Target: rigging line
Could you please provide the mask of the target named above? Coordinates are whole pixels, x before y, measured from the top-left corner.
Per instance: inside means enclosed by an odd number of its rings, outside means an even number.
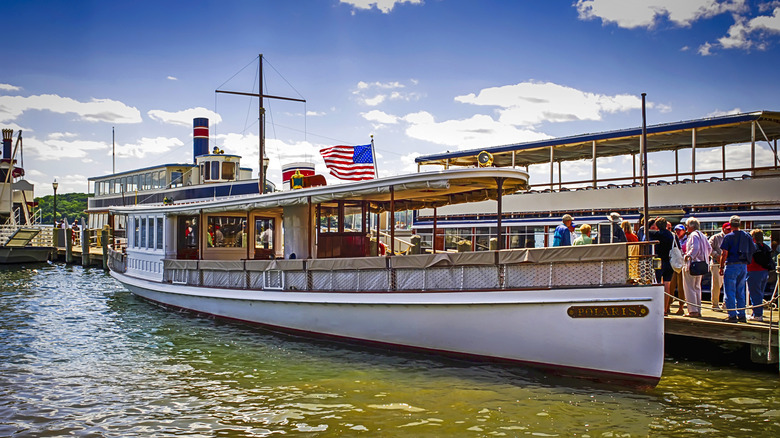
[[[217,89],[219,89],[236,76],[250,65],[254,63],[257,58],[258,57],[254,57],[250,62],[238,71],[232,76],[224,82],[224,83],[217,87]]]
[[[271,125],[273,128],[273,137],[274,139],[278,139],[277,134],[275,128],[276,125],[273,121],[273,113],[271,109],[271,99],[268,99],[268,111],[265,112],[269,115],[269,116],[271,120]],[[268,90],[268,86],[267,82],[264,77],[263,80],[264,86],[264,90]]]
[[[288,80],[271,64],[266,57],[264,57],[264,61],[287,83],[298,95],[299,97],[303,98],[303,96]]]
[[[251,113],[253,99],[249,99],[249,102],[246,116],[245,120],[244,131],[246,131],[250,113]],[[256,72],[254,79],[252,83],[252,93],[256,92],[255,91],[255,86],[258,82],[258,77],[260,69],[260,66],[258,62],[258,64],[255,74]],[[262,99],[262,97],[259,98]]]

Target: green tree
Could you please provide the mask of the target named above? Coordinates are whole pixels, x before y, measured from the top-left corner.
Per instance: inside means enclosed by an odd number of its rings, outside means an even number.
[[[57,195],[57,219],[61,220],[66,217],[70,224],[75,220],[80,223],[82,218],[86,221],[87,217],[86,212],[88,200],[92,195],[83,193],[68,193]],[[36,198],[37,205],[37,209],[41,211],[42,224],[53,224],[54,220],[53,215],[53,206],[54,196],[52,195]]]

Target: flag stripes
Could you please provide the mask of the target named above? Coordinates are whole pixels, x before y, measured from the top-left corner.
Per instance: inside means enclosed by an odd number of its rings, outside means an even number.
[[[375,175],[373,156],[372,152],[371,145],[353,146],[347,146],[339,145],[326,148],[320,150],[326,165],[329,169],[331,174],[340,179],[356,181],[374,179]]]

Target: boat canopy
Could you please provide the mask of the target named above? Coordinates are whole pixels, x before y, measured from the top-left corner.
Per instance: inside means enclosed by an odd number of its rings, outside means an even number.
[[[641,127],[520,143],[454,152],[421,156],[414,160],[420,165],[465,166],[477,166],[477,154],[483,150],[493,154],[493,166],[522,166],[549,163],[551,159],[550,147],[554,147],[555,161],[569,161],[593,158],[594,153],[599,157],[604,157],[637,154],[640,152]],[[718,147],[729,144],[756,141],[772,141],[780,138],[780,112],[766,111],[737,114],[648,126],[647,131],[648,152],[652,152],[690,148],[693,146],[691,131],[695,131],[695,148]]]
[[[280,207],[335,202],[341,200],[361,200],[370,202],[372,212],[412,210],[493,199],[498,199],[499,193],[510,194],[527,188],[528,174],[518,169],[508,168],[468,168],[411,174],[330,186],[324,186],[258,195],[239,196],[218,200],[168,205],[144,205],[113,207],[109,210],[115,214],[162,212],[169,215],[191,214],[196,212],[211,213],[230,211],[247,211],[275,209]]]

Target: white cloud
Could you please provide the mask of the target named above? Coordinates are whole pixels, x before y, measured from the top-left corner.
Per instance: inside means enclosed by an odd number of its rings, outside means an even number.
[[[17,86],[15,86],[8,84],[0,83],[0,90],[5,91],[17,91],[21,90],[21,88]]]
[[[209,123],[219,123],[223,120],[220,115],[214,112],[201,107],[197,107],[175,112],[170,112],[162,110],[151,110],[147,113],[150,118],[164,123],[185,126],[192,126],[193,120],[194,118],[205,117],[209,119]]]
[[[363,118],[369,121],[374,122],[381,124],[394,124],[398,123],[398,117],[393,115],[388,114],[382,111],[377,110],[373,110],[366,113],[362,113]]]
[[[531,126],[544,122],[559,122],[581,120],[601,120],[602,113],[614,113],[641,108],[641,99],[637,96],[623,94],[611,96],[586,92],[569,87],[548,82],[530,82],[483,89],[477,94],[471,94],[454,97],[456,102],[499,107],[500,122],[508,125]]]
[[[581,20],[601,19],[604,24],[613,23],[620,27],[629,29],[642,27],[651,28],[659,24],[664,18],[678,26],[687,27],[696,21],[729,12],[736,13],[746,10],[745,0],[702,0],[698,1],[674,0],[578,0],[575,5]]]
[[[475,115],[467,119],[436,122],[433,116],[425,111],[405,115],[402,119],[410,125],[406,129],[406,134],[410,137],[442,145],[454,146],[460,149],[464,149],[546,139],[549,135],[528,129],[519,129],[514,126],[498,121],[486,115]]]
[[[110,144],[104,142],[76,140],[64,140],[56,137],[41,141],[34,137],[25,138],[25,146],[27,150],[38,156],[38,159],[42,161],[68,159],[81,159],[86,158],[91,154],[104,150],[110,150]]]
[[[780,35],[780,7],[776,7],[773,11],[772,15],[763,15],[755,17],[749,20],[744,17],[735,17],[735,24],[728,29],[727,35],[717,39],[720,46],[725,49],[741,49],[745,50],[753,48],[760,50],[765,50],[768,46],[767,38],[773,35],[775,36]]]
[[[81,102],[73,99],[51,94],[25,96],[0,96],[0,122],[13,121],[25,112],[30,110],[49,111],[60,114],[76,114],[81,120],[91,122],[132,123],[138,123],[142,121],[140,113],[136,108],[128,106],[121,102],[109,99],[92,99],[87,102]]]
[[[711,55],[712,44],[706,42],[700,46],[697,52],[699,54],[703,56],[707,56]]]
[[[358,9],[362,9],[366,10],[376,8],[385,14],[390,13],[396,4],[410,3],[413,4],[421,4],[423,0],[340,0],[341,3],[349,4]]]
[[[705,116],[707,117],[715,117],[734,114],[738,114],[742,112],[740,108],[735,108],[730,110],[724,111],[717,110],[710,113]]]
[[[165,153],[175,148],[181,147],[185,144],[177,138],[158,137],[154,138],[143,137],[135,143],[116,145],[116,156],[123,158],[128,157],[143,158],[147,155],[157,155]]]
[[[54,133],[50,133],[48,136],[49,139],[54,140],[58,140],[68,138],[72,138],[77,137],[77,134],[68,132],[56,132]]]
[[[372,106],[376,106],[380,104],[385,101],[386,97],[385,95],[377,95],[371,98],[366,98],[362,99],[362,101],[365,105]]]
[[[306,113],[307,116],[312,116],[316,117],[319,116],[323,116],[327,114],[324,112],[320,112],[309,110]]]
[[[171,76],[167,76],[167,79],[173,81],[177,81],[178,79],[177,77]]]
[[[388,100],[398,100],[409,101],[418,100],[421,96],[419,93],[410,91],[399,91],[408,87],[399,81],[383,82],[370,82],[360,81],[353,93],[357,98],[359,103],[369,106],[377,106]],[[419,81],[412,79],[408,81],[413,85],[417,85]]]

